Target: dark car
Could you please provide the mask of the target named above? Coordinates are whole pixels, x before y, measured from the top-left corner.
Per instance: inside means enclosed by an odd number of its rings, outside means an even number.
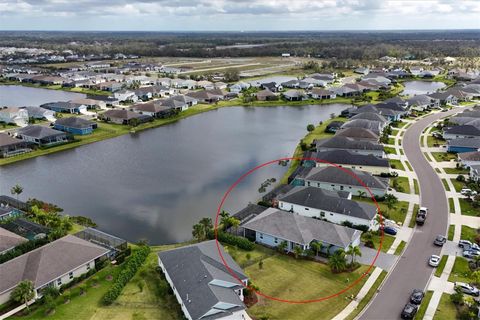
[[[414,318],[416,313],[417,313],[418,307],[417,305],[411,303],[407,303],[402,311],[401,316],[402,319],[412,319]]]
[[[423,291],[419,289],[414,289],[410,297],[410,302],[416,305],[420,305],[422,300],[423,300],[424,296],[424,292]]]
[[[397,234],[397,230],[395,228],[391,227],[384,227],[384,232],[387,234],[391,235],[395,235]]]
[[[434,243],[435,245],[439,246],[443,246],[446,242],[446,237],[442,235],[439,235],[435,238]]]

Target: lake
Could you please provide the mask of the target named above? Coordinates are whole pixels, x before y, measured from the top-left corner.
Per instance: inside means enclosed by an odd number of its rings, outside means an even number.
[[[403,84],[405,88],[402,92],[403,93],[400,94],[409,96],[425,94],[433,93],[447,86],[443,82],[423,81],[407,81],[403,83]]]
[[[0,106],[16,106],[20,107],[25,106],[38,106],[45,103],[60,101],[67,101],[80,98],[86,98],[85,94],[55,90],[14,85],[0,85]]]
[[[349,106],[342,103],[318,106],[270,107],[229,107],[193,116],[172,124],[130,135],[126,135],[73,149],[0,167],[0,193],[9,194],[10,187],[17,183],[25,187],[21,199],[33,197],[57,204],[71,215],[83,215],[93,218],[101,229],[132,241],[146,239],[153,244],[173,243],[190,239],[192,227],[201,217],[214,217],[221,198],[228,188],[233,183],[244,173],[262,163],[279,158],[291,156],[300,139],[307,133],[306,128],[308,123],[316,124],[329,118],[331,113],[337,113]],[[230,195],[224,208],[233,213],[260,198],[259,188],[262,182],[273,177],[279,179],[287,168],[275,164],[257,171],[242,182]]]

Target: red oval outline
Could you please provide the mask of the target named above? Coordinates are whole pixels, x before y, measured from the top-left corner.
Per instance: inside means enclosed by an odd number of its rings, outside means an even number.
[[[288,157],[269,161],[259,165],[248,171],[241,176],[231,185],[222,198],[217,210],[214,227],[214,234],[218,252],[223,263],[229,272],[242,286],[251,290],[257,294],[267,299],[275,301],[293,304],[303,304],[324,301],[339,296],[356,286],[371,270],[380,253],[383,243],[384,238],[383,221],[383,216],[379,206],[372,192],[357,175],[338,165],[318,158]],[[355,178],[369,193],[377,208],[380,219],[380,227],[381,233],[380,244],[376,254],[372,262],[366,272],[348,286],[340,291],[334,294],[328,296],[315,299],[303,300],[291,300],[273,297],[256,290],[249,286],[245,286],[241,280],[232,270],[228,265],[223,257],[218,239],[218,222],[220,213],[224,203],[232,190],[246,177],[255,171],[266,166],[283,161],[306,161],[304,160],[311,161],[322,162],[339,169]]]

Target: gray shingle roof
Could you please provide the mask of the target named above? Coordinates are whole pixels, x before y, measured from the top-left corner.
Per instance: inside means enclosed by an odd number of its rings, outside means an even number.
[[[462,161],[480,161],[480,152],[478,151],[473,151],[475,152],[471,152],[459,153],[458,156]]]
[[[344,195],[345,192],[342,194],[313,187],[299,187],[295,188],[285,195],[279,198],[279,201],[282,201],[308,207],[337,213],[353,217],[370,220],[374,218],[377,212],[377,208],[372,205],[347,199]]]
[[[363,155],[356,153],[351,152],[347,150],[330,150],[332,151],[315,152],[311,152],[305,153],[304,158],[312,158],[324,160],[328,162],[340,165],[355,165],[376,166],[388,168],[390,167],[387,159],[379,158],[372,155]]]
[[[13,145],[20,144],[24,143],[24,142],[18,139],[16,139],[4,133],[0,133],[0,147]]]
[[[38,139],[42,139],[48,137],[63,135],[65,135],[65,133],[61,131],[52,129],[48,127],[37,125],[29,125],[29,126],[22,128],[18,129],[18,133],[23,136],[33,137]]]
[[[0,227],[0,253],[15,247],[20,244],[24,242],[29,241],[28,240],[8,230],[4,229]]]
[[[158,253],[159,257],[192,319],[199,319],[213,308],[217,303],[222,302],[232,304],[237,306],[230,311],[240,310],[245,308],[244,304],[232,289],[241,288],[240,283],[229,272],[223,264],[219,254],[215,240],[213,240]],[[248,279],[241,269],[225,251],[221,245],[222,255],[232,271],[242,280]],[[230,288],[223,287],[209,283],[213,280],[221,280],[234,284],[234,287]],[[221,314],[201,318],[204,319],[213,319],[230,314],[229,310],[225,310]]]
[[[461,126],[456,126],[444,129],[443,132],[449,134],[460,134],[465,135],[480,136],[480,129],[477,128],[471,125],[459,125]]]
[[[78,117],[65,117],[67,118],[62,118],[55,121],[55,124],[61,125],[66,127],[77,128],[81,129],[84,128],[90,128],[94,126],[95,122]]]
[[[51,243],[17,257],[0,265],[0,293],[4,292],[15,287],[20,282],[24,280],[31,280],[34,284],[36,289],[75,269],[85,264],[90,261],[106,254],[109,250],[101,247],[92,243],[78,238],[72,235],[68,235]]]
[[[352,127],[348,128],[342,129],[336,132],[335,136],[346,137],[357,139],[366,140],[378,141],[379,137],[379,135],[369,129],[357,127]]]
[[[306,245],[315,240],[326,244],[330,244],[342,247],[346,247],[361,235],[361,231],[349,228],[309,217],[305,217],[300,215],[283,211],[274,208],[270,208],[247,223],[242,226],[245,228],[267,234],[283,239]]]
[[[478,138],[460,138],[458,139],[453,139],[447,142],[448,146],[451,147],[463,147],[480,148],[480,139]]]
[[[370,112],[362,112],[352,117],[351,120],[360,119],[370,120],[373,121],[377,121],[381,123],[387,123],[388,121],[385,117],[378,113]]]
[[[339,136],[335,136],[327,139],[318,140],[314,140],[318,151],[323,151],[320,149],[325,148],[349,149],[364,150],[383,150],[383,146],[377,143],[374,143],[369,141],[365,141],[357,140],[353,138],[348,138]]]

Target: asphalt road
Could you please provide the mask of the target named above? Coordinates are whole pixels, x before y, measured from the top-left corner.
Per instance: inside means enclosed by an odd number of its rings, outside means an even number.
[[[418,121],[407,129],[402,141],[405,154],[417,175],[419,180],[421,206],[425,206],[430,210],[425,225],[416,227],[416,228],[407,248],[391,272],[386,281],[372,302],[359,319],[372,320],[379,320],[400,319],[401,312],[408,300],[413,289],[425,289],[433,269],[427,265],[430,255],[440,253],[441,248],[433,245],[433,240],[437,234],[446,234],[448,225],[448,203],[442,183],[434,170],[424,157],[421,151],[419,141],[422,131],[437,119],[459,112],[459,109],[454,109],[447,112],[442,112],[428,116]]]

